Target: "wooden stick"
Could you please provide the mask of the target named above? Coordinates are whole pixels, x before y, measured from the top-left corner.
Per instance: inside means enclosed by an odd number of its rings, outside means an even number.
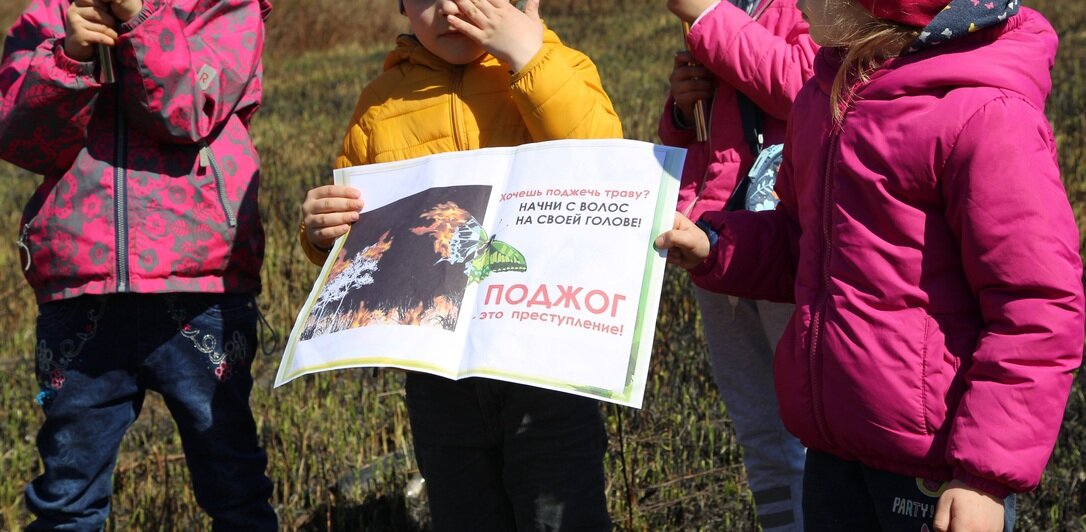
[[[706,121],[704,100],[697,100],[694,104],[694,118],[696,138],[698,142],[704,142],[708,140],[708,129]],[[684,47],[686,44],[686,37],[690,30],[690,24],[684,21],[683,24],[683,37]]]

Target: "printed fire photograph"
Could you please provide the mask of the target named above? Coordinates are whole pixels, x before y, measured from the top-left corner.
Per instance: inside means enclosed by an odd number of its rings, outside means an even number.
[[[479,221],[484,218],[491,191],[489,186],[470,185],[432,188],[371,211],[362,213],[341,247],[329,272],[324,288],[310,312],[301,339],[305,340],[340,331],[376,324],[424,326],[455,330],[465,289],[469,282],[477,282],[494,271],[510,271],[525,263],[523,256],[511,246],[487,236]]]

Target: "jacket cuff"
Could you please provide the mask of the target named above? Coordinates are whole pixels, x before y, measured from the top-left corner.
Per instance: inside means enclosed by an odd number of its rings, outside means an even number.
[[[968,472],[960,466],[954,467],[953,478],[957,479],[973,488],[983,491],[999,499],[1004,499],[1015,491],[1004,484],[990,479],[979,477]]]
[[[141,24],[160,7],[158,0],[144,0],[142,10],[131,19],[121,25],[119,31],[122,34],[130,32]]]
[[[706,220],[700,219],[694,224],[706,234],[710,244],[709,252],[705,259],[695,267],[688,270],[691,275],[695,277],[706,275],[712,272],[716,266],[716,260],[718,247],[717,245],[720,238],[720,233],[719,229],[713,227],[711,223]]]
[[[544,42],[533,58],[522,68],[518,71],[512,74],[510,82],[511,85],[515,85],[543,62],[544,58],[552,48],[545,42]]]
[[[54,46],[53,53],[56,65],[60,69],[76,76],[85,76],[94,79],[95,62],[93,59],[89,61],[78,61],[67,55],[64,46],[64,38],[59,38]]]
[[[298,235],[302,250],[309,261],[316,265],[321,266],[325,263],[331,250],[320,250],[309,241],[305,234],[305,228],[304,223],[299,226],[299,235]]]

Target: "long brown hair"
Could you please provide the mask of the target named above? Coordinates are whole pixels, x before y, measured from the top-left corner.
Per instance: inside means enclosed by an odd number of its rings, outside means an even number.
[[[852,101],[856,88],[870,79],[870,75],[888,59],[901,55],[918,37],[920,29],[915,27],[875,18],[869,15],[866,20],[855,20],[839,19],[838,24],[847,24],[852,26],[842,28],[840,42],[835,44],[843,49],[843,58],[831,89],[830,100],[835,123],[839,124]],[[855,0],[827,0],[844,4],[854,4]]]

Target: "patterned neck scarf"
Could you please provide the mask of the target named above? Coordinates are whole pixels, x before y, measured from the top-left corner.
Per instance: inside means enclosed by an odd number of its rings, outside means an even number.
[[[908,52],[913,52],[931,47],[974,32],[978,30],[1000,24],[1018,12],[1020,5],[1020,0],[951,0],[947,7],[940,11],[922,31],[917,40],[909,47]]]

